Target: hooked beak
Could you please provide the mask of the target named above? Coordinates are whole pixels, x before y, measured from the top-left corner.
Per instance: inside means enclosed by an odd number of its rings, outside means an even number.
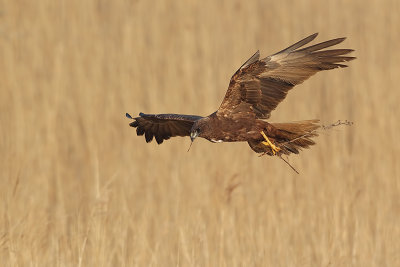
[[[199,134],[199,132],[197,131],[192,132],[190,133],[191,143],[189,147],[188,151],[188,153],[192,145],[194,140]]]
[[[193,131],[195,132],[191,132],[190,137],[192,142],[193,142],[195,138],[199,135],[199,132],[197,131]]]

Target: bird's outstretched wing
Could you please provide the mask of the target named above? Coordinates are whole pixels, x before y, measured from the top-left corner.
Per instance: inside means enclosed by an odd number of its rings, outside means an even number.
[[[352,49],[343,49],[321,50],[338,44],[345,40],[345,38],[338,38],[307,47],[301,48],[316,38],[317,33],[308,37],[277,53],[259,60],[259,50],[248,60],[239,69],[232,77],[227,92],[217,113],[229,116],[238,113],[249,113],[261,119],[265,119],[269,118],[271,113],[286,96],[288,91],[296,85],[301,83],[319,71],[332,69],[340,67],[348,67],[342,63],[348,61],[355,59],[355,57],[343,56],[353,51]]]
[[[146,142],[150,142],[154,137],[159,145],[163,142],[163,141],[175,136],[189,136],[191,128],[194,122],[203,117],[192,115],[168,114],[146,114],[140,113],[139,117],[133,118],[126,112],[126,117],[135,120],[129,124],[131,127],[135,127],[138,136],[145,135]]]

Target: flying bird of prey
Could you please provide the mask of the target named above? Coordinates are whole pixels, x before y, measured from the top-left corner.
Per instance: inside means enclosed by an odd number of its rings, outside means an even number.
[[[317,32],[279,52],[261,59],[258,51],[241,66],[231,78],[227,92],[218,110],[206,117],[191,115],[169,114],[146,114],[140,113],[139,117],[133,118],[126,112],[127,117],[134,120],[129,125],[136,128],[137,135],[144,135],[147,143],[154,139],[159,144],[173,136],[190,136],[192,144],[196,137],[201,137],[213,142],[231,142],[246,141],[255,152],[264,154],[280,156],[284,154],[288,155],[292,153],[298,154],[300,150],[315,144],[312,138],[318,135],[317,130],[320,126],[318,120],[310,120],[286,123],[270,123],[266,121],[272,112],[286,96],[289,90],[301,83],[319,71],[347,67],[344,63],[356,58],[346,55],[353,51],[352,49],[325,49],[343,42],[346,38],[338,38],[306,47],[303,47],[316,38]]]

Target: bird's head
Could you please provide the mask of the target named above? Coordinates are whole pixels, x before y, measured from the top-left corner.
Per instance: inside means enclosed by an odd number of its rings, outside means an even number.
[[[195,122],[191,129],[190,133],[190,137],[192,142],[200,135],[201,131],[201,124],[200,124],[196,122]]]
[[[198,136],[202,137],[206,131],[207,129],[207,122],[209,118],[205,117],[194,122],[194,123],[190,131],[191,144]],[[190,146],[189,148],[188,152],[190,150]]]
[[[196,130],[192,130],[190,133],[190,137],[192,142],[194,141],[197,136],[198,138],[198,136],[200,132],[200,130],[198,129],[194,129]]]

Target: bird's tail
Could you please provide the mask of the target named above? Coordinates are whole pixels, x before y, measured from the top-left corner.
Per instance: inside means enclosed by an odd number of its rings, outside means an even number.
[[[298,154],[300,150],[304,148],[308,148],[316,143],[311,139],[319,135],[317,131],[321,126],[318,120],[308,120],[304,121],[295,122],[287,123],[270,123],[276,130],[275,135],[269,139],[273,142],[273,144],[279,148],[278,155],[286,154],[287,155],[292,154],[290,153]],[[249,145],[254,151],[258,153],[262,153],[270,155],[274,154],[270,146],[265,146],[262,142],[256,141],[249,141]]]
[[[300,150],[304,148],[306,149],[315,144],[315,141],[311,138],[317,137],[318,133],[317,131],[321,126],[318,120],[307,120],[303,121],[288,123],[272,123],[273,126],[278,130],[276,140],[282,154],[290,155],[291,153],[298,154]]]

